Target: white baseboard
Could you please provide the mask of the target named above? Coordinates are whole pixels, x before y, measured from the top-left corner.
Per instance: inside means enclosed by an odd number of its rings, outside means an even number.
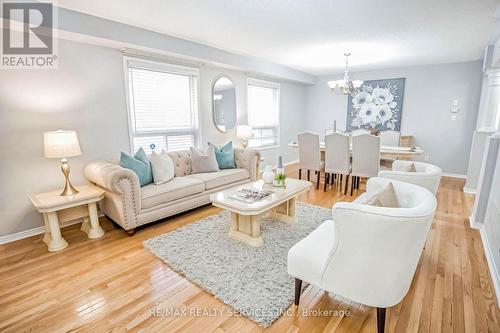
[[[500,273],[497,269],[494,263],[493,253],[491,253],[491,249],[489,243],[486,233],[484,232],[484,228],[480,228],[480,233],[484,250],[493,284],[496,296],[497,301],[497,305],[500,309]]]
[[[471,228],[474,229],[481,229],[482,225],[482,223],[479,223],[475,221],[475,218],[472,213],[469,217],[469,223]]]
[[[0,236],[0,245],[12,242],[37,235],[43,234],[45,231],[45,226],[41,226],[35,228],[23,231],[8,235],[4,236]],[[83,218],[79,218],[74,220],[64,222],[60,224],[61,229],[62,228],[83,222]],[[99,211],[98,216],[101,217],[105,215],[100,212]]]
[[[449,173],[444,172],[443,171],[442,176],[449,177],[453,178],[466,179],[466,175],[463,174]]]
[[[467,187],[464,187],[463,190],[464,193],[471,194],[475,195],[476,193],[476,189]]]
[[[35,228],[8,235],[0,237],[0,244],[4,244],[12,242],[37,235],[42,234],[46,231],[44,226],[40,226]],[[61,228],[72,225],[83,222],[81,218],[76,220],[70,221],[61,224]]]
[[[287,166],[289,166],[300,162],[298,161],[300,160],[292,160],[294,161],[291,161],[284,163],[285,168]]]

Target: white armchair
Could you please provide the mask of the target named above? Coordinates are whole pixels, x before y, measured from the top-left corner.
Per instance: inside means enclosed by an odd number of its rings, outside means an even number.
[[[312,284],[329,292],[335,293],[359,303],[377,308],[378,329],[379,333],[384,331],[385,319],[385,309],[399,303],[408,291],[436,209],[436,199],[429,191],[416,185],[374,177],[367,181],[367,192],[352,202],[340,202],[335,204],[332,209],[333,220],[326,221],[310,234],[291,248],[288,253],[288,273],[295,278],[295,305],[299,304],[302,281]],[[362,204],[371,196],[385,187],[389,182],[393,183],[401,208],[389,208]]]
[[[442,171],[439,167],[428,163],[411,161],[397,160],[392,163],[392,170],[383,170],[378,173],[378,177],[399,180],[421,186],[428,189],[430,191],[435,195],[439,187]],[[405,169],[412,164],[414,164],[416,172],[409,172]]]

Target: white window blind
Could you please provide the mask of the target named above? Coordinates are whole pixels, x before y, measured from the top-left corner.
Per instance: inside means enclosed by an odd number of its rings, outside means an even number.
[[[250,147],[259,147],[274,146],[279,144],[279,97],[280,87],[278,83],[254,79],[249,78],[247,82],[248,88],[248,123],[253,129],[253,138],[249,140]]]
[[[127,59],[127,69],[129,104],[132,143],[134,152],[141,147],[150,154],[152,147],[158,152],[164,149],[168,151],[187,149],[191,146],[196,146],[199,136],[198,113],[198,70],[192,68],[134,59]]]

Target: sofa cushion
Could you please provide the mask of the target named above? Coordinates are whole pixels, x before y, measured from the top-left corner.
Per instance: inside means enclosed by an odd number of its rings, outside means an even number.
[[[183,177],[176,177],[166,183],[159,185],[150,184],[141,188],[141,198],[142,208],[146,209],[178,199],[202,192],[205,190],[205,186],[203,182],[195,178]]]
[[[185,177],[195,179],[204,182],[206,190],[208,190],[229,184],[247,179],[250,177],[248,170],[244,169],[226,169],[221,171],[206,173],[202,173],[192,174]]]

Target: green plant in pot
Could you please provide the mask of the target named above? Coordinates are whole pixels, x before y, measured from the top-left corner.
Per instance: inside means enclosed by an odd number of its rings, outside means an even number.
[[[276,174],[274,177],[274,185],[277,186],[283,186],[281,187],[286,188],[286,184],[285,182],[286,178],[285,174]]]

